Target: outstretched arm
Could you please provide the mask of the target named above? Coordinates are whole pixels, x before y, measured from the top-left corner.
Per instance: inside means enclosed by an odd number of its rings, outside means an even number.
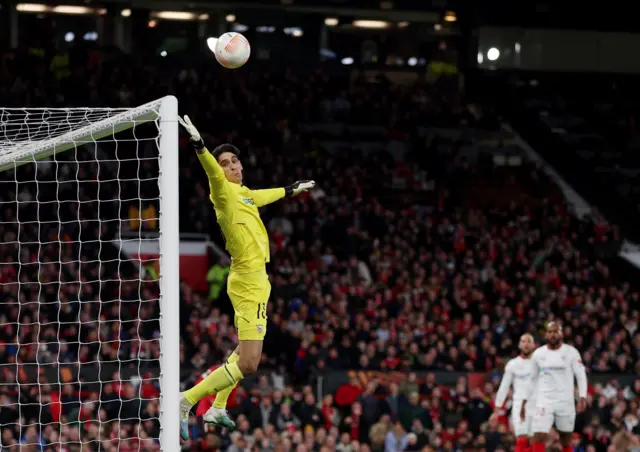
[[[200,134],[187,115],[183,118],[178,117],[179,122],[190,135],[190,143],[195,149],[199,159],[208,177],[210,188],[210,199],[214,204],[223,202],[224,187],[228,182],[225,176],[222,168],[212,154],[208,151]]]
[[[227,181],[222,168],[212,154],[208,151],[206,147],[199,148],[201,149],[196,148],[196,152],[199,160],[205,170],[206,173],[209,180],[212,200],[214,200],[214,196],[223,192],[223,188]]]
[[[274,188],[272,189],[266,189],[252,190],[253,199],[257,207],[262,207],[277,201],[285,197],[285,188]]]
[[[315,186],[315,181],[298,181],[287,187],[270,189],[254,190],[252,191],[253,197],[257,207],[261,207],[282,199],[284,197],[288,197],[295,196],[303,192],[307,191]]]

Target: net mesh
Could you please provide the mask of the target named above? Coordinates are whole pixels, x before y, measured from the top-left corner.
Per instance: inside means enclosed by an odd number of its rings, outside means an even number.
[[[0,160],[21,153],[20,164],[28,157],[32,163],[15,165],[0,174],[0,352],[0,414],[1,448],[19,447],[23,450],[108,451],[159,450],[160,425],[158,256],[125,255],[119,245],[128,239],[140,244],[139,233],[147,237],[159,228],[158,155],[159,123],[152,122],[96,140],[92,130],[109,130],[109,121],[126,111],[113,109],[0,109]],[[68,150],[40,161],[30,150],[52,148],[54,142]]]
[[[49,143],[51,140],[71,132],[111,118],[120,113],[125,113],[128,109],[91,109],[87,108],[73,109],[43,109],[7,108],[0,110],[0,158],[15,155],[21,150],[31,148],[38,143]],[[91,133],[85,139],[86,143],[92,141]]]

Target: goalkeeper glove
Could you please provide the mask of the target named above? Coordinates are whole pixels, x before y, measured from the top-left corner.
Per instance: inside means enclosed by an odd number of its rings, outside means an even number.
[[[184,119],[178,116],[178,121],[187,132],[190,136],[190,142],[193,147],[198,151],[202,150],[205,146],[204,142],[198,130],[192,123],[189,117],[185,114]]]
[[[307,191],[315,187],[315,181],[303,180],[305,181],[298,181],[291,185],[285,188],[285,196],[287,197],[296,196],[303,192]]]

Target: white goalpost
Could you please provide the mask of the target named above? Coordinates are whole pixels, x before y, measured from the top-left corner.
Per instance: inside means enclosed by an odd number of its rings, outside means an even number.
[[[0,450],[19,448],[59,451],[180,450],[178,401],[180,380],[179,317],[180,290],[179,283],[178,103],[176,97],[168,96],[136,108],[124,109],[96,108],[0,108]],[[126,255],[119,246],[128,240],[140,244],[151,234],[159,236],[160,254],[154,256]]]

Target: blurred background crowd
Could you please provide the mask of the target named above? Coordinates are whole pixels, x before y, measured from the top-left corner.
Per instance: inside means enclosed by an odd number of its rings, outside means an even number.
[[[235,72],[214,68],[212,60],[159,56],[140,59],[90,40],[51,52],[37,52],[27,45],[4,52],[0,72],[0,104],[11,107],[133,107],[172,93],[204,134],[209,148],[228,141],[241,148],[247,183],[252,187],[282,186],[299,179],[315,179],[317,190],[270,206],[261,213],[271,239],[269,323],[260,374],[237,387],[228,406],[239,428],[233,433],[205,427],[200,418],[212,400],[201,402],[191,419],[191,440],[182,447],[193,451],[509,451],[514,443],[507,417],[511,404],[496,408],[493,402],[504,364],[517,354],[518,336],[529,331],[539,342],[548,319],[562,320],[565,339],[580,350],[590,380],[587,412],[578,416],[574,445],[575,452],[626,451],[640,449],[640,296],[636,268],[618,254],[631,248],[635,215],[611,206],[634,207],[636,119],[627,97],[604,90],[597,107],[587,111],[562,85],[543,85],[547,92],[529,81],[476,77],[464,87],[459,69],[441,71],[419,60],[407,73],[386,67],[317,65],[301,68],[248,67]],[[139,260],[116,246],[125,237],[143,242],[158,233],[156,130],[144,127],[0,174],[0,400],[1,450],[88,451],[159,451],[159,290],[156,258]],[[212,242],[206,288],[182,281],[180,303],[182,384],[189,387],[224,359],[237,342],[225,286],[228,264],[208,197],[206,177],[181,137],[180,229]],[[15,128],[18,123],[30,124],[20,109],[0,112],[1,150],[118,113],[102,110],[99,115],[35,116],[46,128]],[[581,201],[505,121],[509,122],[561,172],[567,162],[582,161],[564,176],[596,206]],[[444,38],[437,47],[425,47],[435,61],[452,61]],[[592,174],[601,175],[602,190],[588,186]],[[59,131],[48,127],[57,121],[65,124]],[[626,185],[610,175],[626,174]],[[497,421],[488,421],[494,411],[501,413]]]

